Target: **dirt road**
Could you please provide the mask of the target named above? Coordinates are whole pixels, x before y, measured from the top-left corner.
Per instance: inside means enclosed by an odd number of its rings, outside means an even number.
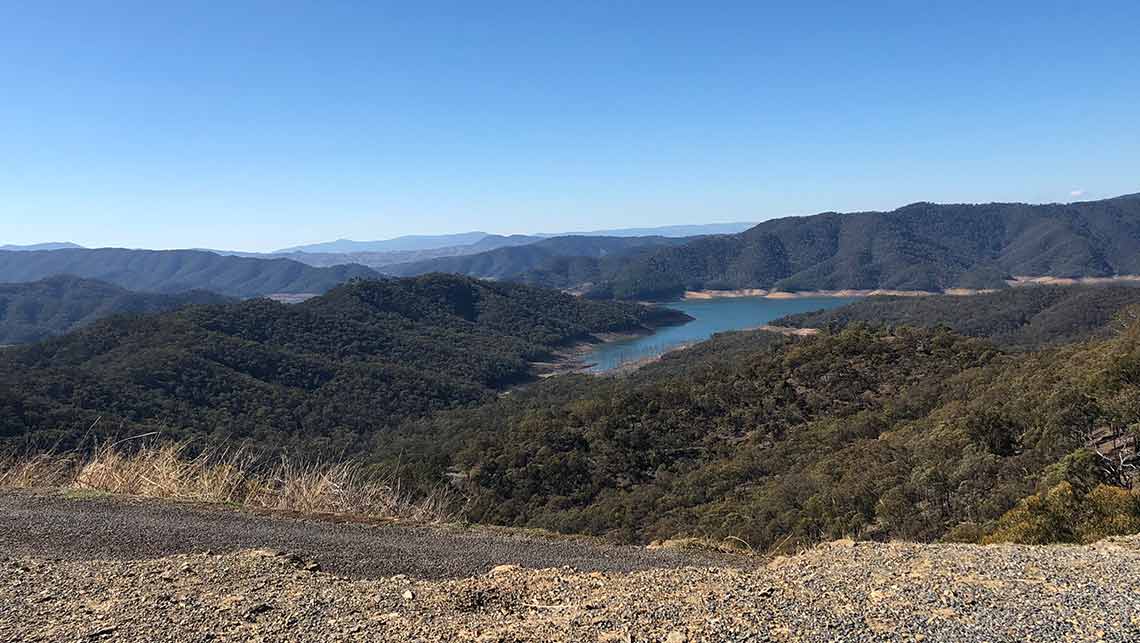
[[[588,539],[540,536],[504,530],[417,526],[395,524],[371,525],[258,514],[215,505],[198,505],[104,496],[79,497],[57,493],[0,492],[0,551],[12,556],[45,557],[70,560],[134,560],[182,554],[260,549],[282,550],[315,561],[322,569],[346,578],[378,578],[401,574],[427,579],[454,578],[479,575],[499,564],[515,564],[530,568],[570,566],[585,571],[627,571],[706,564],[745,564],[745,559],[728,559],[678,551],[615,546]]]

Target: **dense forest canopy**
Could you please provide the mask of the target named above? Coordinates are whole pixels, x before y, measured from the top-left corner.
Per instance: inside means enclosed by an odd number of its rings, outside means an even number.
[[[565,377],[479,407],[436,415],[410,428],[401,451],[436,453],[423,461],[452,467],[473,499],[467,514],[476,521],[605,535],[635,542],[686,536],[747,541],[753,548],[793,547],[827,538],[981,539],[1012,530],[1025,539],[1080,541],[1082,524],[1097,507],[1083,503],[1087,494],[1105,494],[1100,485],[1122,484],[1121,472],[1105,466],[1090,436],[1120,436],[1132,447],[1140,418],[1140,328],[1134,326],[1112,339],[1032,353],[1005,354],[986,340],[965,338],[945,329],[876,330],[854,325],[834,334],[792,340],[761,332],[724,334],[692,351],[681,351],[627,378]],[[1022,502],[1063,484],[1073,501],[1060,515],[1008,517]],[[1140,505],[1132,500],[1108,512],[1113,524],[1140,524]]]
[[[58,276],[31,283],[13,284],[0,283],[0,345],[30,343],[71,331],[103,318],[119,314],[139,314],[161,312],[192,304],[224,303],[229,299],[225,297],[201,290],[174,294],[141,293],[129,291],[104,282],[68,276]]]
[[[403,267],[402,271],[441,270],[511,279],[527,283],[577,290],[598,298],[670,299],[688,290],[759,288],[793,291],[853,289],[942,290],[950,288],[1001,288],[1011,276],[1100,277],[1140,273],[1140,194],[1104,200],[1066,204],[1029,205],[1016,203],[966,204],[915,203],[891,212],[830,213],[770,220],[738,234],[703,237],[661,247],[628,248],[621,252],[591,253],[571,247],[554,247],[540,253],[541,245]]]
[[[1120,288],[1014,288],[982,297],[867,300],[836,314],[817,337],[794,338],[758,331],[725,333],[621,377],[568,375],[533,383],[531,362],[549,359],[559,347],[603,331],[633,331],[681,320],[675,312],[626,303],[576,298],[554,290],[444,275],[353,282],[294,307],[267,300],[191,307],[158,315],[114,317],[57,339],[0,352],[0,436],[8,446],[74,445],[90,430],[100,436],[158,430],[170,438],[195,437],[200,445],[244,444],[313,456],[361,458],[384,467],[398,464],[405,483],[427,491],[449,480],[466,499],[465,516],[474,521],[594,534],[635,542],[688,536],[745,543],[760,550],[787,548],[835,537],[1073,542],[1140,530],[1140,501],[1129,491],[1140,419],[1140,326],[1134,291]]]
[[[551,287],[575,287],[599,276],[599,263],[649,249],[682,245],[692,239],[657,236],[625,237],[583,236],[563,236],[543,240],[516,247],[507,247],[471,255],[441,258],[384,267],[384,272],[395,275],[407,276],[436,272],[448,272],[483,278],[506,279]],[[559,275],[559,265],[570,258],[586,260],[583,265],[590,266],[589,273]]]
[[[773,321],[773,326],[836,329],[859,322],[881,326],[946,326],[964,335],[988,338],[1005,347],[1025,349],[1092,338],[1105,338],[1111,335],[1110,323],[1120,310],[1140,302],[1140,284],[1131,285],[1059,286],[1027,286],[974,295],[966,299],[959,296],[944,295],[925,297],[871,297],[837,308],[787,316]]]
[[[1006,277],[1018,275],[1105,276],[1140,273],[1140,194],[1105,200],[1067,204],[1028,205],[1003,203],[972,205],[916,203],[891,212],[829,213],[768,221],[737,235],[710,238],[636,257],[608,276],[609,287],[617,297],[668,297],[687,289],[769,288],[796,291],[827,289],[866,289],[941,290],[953,287],[978,288],[1004,287]]]
[[[101,433],[160,428],[171,436],[203,435],[218,443],[243,438],[265,447],[304,446],[311,452],[359,452],[374,432],[393,427],[406,418],[489,399],[497,390],[531,378],[533,361],[550,359],[557,348],[600,332],[644,331],[655,325],[687,320],[678,312],[625,303],[585,301],[554,291],[439,274],[410,279],[359,281],[340,286],[324,296],[294,306],[261,299],[225,305],[195,306],[160,315],[111,318],[66,336],[0,352],[0,439],[13,443],[76,442],[93,422]]]

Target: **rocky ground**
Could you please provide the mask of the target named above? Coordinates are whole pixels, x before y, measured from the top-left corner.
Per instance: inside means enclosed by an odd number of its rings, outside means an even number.
[[[570,566],[587,571],[631,571],[651,568],[719,564],[747,564],[751,561],[697,552],[613,546],[593,539],[548,536],[515,530],[453,526],[416,526],[392,522],[367,524],[327,516],[318,518],[242,511],[219,505],[179,503],[102,495],[44,492],[0,492],[0,554],[75,560],[129,560],[210,551],[219,553],[264,548],[302,553],[329,572],[346,578],[371,579],[403,574],[420,578],[452,578],[479,575],[500,564],[517,564],[532,568]]]
[[[465,577],[424,577],[400,574],[355,579],[323,569],[311,552],[286,553],[265,549],[188,553],[138,559],[57,559],[49,549],[34,555],[9,553],[0,559],[0,640],[206,641],[210,640],[311,641],[782,641],[1128,641],[1140,639],[1140,539],[1123,539],[1085,547],[1053,547],[830,543],[796,556],[737,566],[697,563],[682,567],[645,567],[624,571],[588,571],[566,567],[531,569],[505,564]]]

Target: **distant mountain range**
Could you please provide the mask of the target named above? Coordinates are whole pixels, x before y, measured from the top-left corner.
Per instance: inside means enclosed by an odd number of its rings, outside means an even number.
[[[522,245],[553,237],[575,236],[636,237],[648,236],[667,237],[680,237],[736,233],[752,227],[755,223],[714,223],[710,224],[680,225],[557,233],[539,233],[528,235],[496,235],[478,231],[444,235],[412,235],[377,241],[355,241],[343,239],[332,242],[311,244],[282,249],[270,254],[276,255],[297,253],[338,254],[361,254],[422,251],[463,247],[468,248],[471,252],[451,252],[437,256],[447,256],[486,251],[501,247]]]
[[[172,293],[201,289],[233,297],[253,297],[274,294],[322,293],[352,278],[376,278],[381,275],[366,267],[352,264],[325,268],[314,267],[286,259],[259,259],[220,255],[210,252],[186,250],[157,251],[104,248],[100,249],[73,249],[30,251],[0,251],[0,282],[32,282],[56,275],[70,275],[90,279],[98,279],[132,291]]]
[[[386,240],[368,241],[355,241],[346,239],[298,246],[278,250],[274,254],[301,252],[308,253],[360,253],[427,250],[444,247],[469,245],[477,243],[490,235],[484,232],[475,231],[463,233],[440,235],[409,235]]]
[[[504,236],[498,235],[487,235],[475,243],[416,250],[365,251],[339,252],[283,251],[275,253],[256,253],[214,250],[207,250],[217,254],[255,258],[284,258],[319,267],[325,267],[355,263],[374,268],[441,257],[459,256],[487,251],[499,248],[529,244],[542,239],[523,235]]]
[[[732,222],[724,223],[677,225],[654,227],[626,228],[571,232],[551,234],[535,234],[539,237],[584,236],[631,237],[646,236],[677,237],[687,237],[738,233],[755,226],[756,222]]]
[[[949,288],[1001,288],[1013,276],[1100,277],[1140,273],[1140,194],[1111,199],[1065,204],[1032,205],[1020,203],[961,204],[915,203],[890,212],[827,213],[766,221],[739,233],[693,237],[576,235],[547,238],[524,236],[505,237],[481,233],[403,238],[392,242],[422,249],[373,252],[293,252],[286,259],[276,255],[228,256],[210,252],[118,250],[0,251],[0,281],[32,281],[59,273],[102,279],[133,290],[172,292],[200,288],[240,297],[279,293],[320,293],[350,278],[447,272],[573,290],[595,298],[670,299],[690,290],[772,289],[789,291],[875,289],[940,291]],[[716,226],[674,226],[663,230],[675,232],[708,231]],[[432,248],[426,246],[463,239],[473,243]],[[334,243],[333,248],[360,247]],[[635,228],[617,233],[646,232]]]
[[[69,249],[82,248],[82,246],[68,242],[48,242],[28,245],[11,245],[13,244],[0,245],[0,251],[28,251],[51,250]]]
[[[680,245],[688,239],[657,236],[630,237],[565,236],[541,240],[524,246],[499,248],[491,251],[461,256],[432,259],[383,267],[382,272],[399,276],[410,276],[435,272],[456,273],[474,277],[517,281],[547,286],[562,287],[588,280],[589,275],[583,274],[548,284],[537,275],[559,270],[565,258],[588,259],[591,266],[607,258],[623,256],[648,249]]]
[[[1064,204],[991,203],[978,205],[917,203],[889,212],[831,213],[766,221],[740,234],[698,239],[684,245],[633,257],[604,276],[608,293],[621,298],[671,297],[690,289],[768,288],[793,291],[851,289],[940,290],[953,287],[981,288],[1004,287],[1006,279],[1014,275],[1105,276],[1140,273],[1140,194],[1105,200]]]
[[[981,205],[916,203],[890,212],[831,213],[766,221],[738,234],[700,237],[661,247],[604,256],[582,255],[568,251],[541,258],[541,265],[520,265],[509,278],[529,283],[573,289],[597,298],[670,299],[688,290],[761,288],[791,291],[856,289],[941,290],[953,287],[1001,289],[1012,276],[1099,277],[1140,273],[1140,194],[1111,199],[1067,204],[994,203]],[[467,273],[479,273],[494,254],[484,253],[450,264]],[[428,262],[390,269],[405,274],[411,270],[442,269],[449,264]]]
[[[198,290],[175,294],[140,293],[129,291],[105,282],[69,276],[57,276],[31,283],[9,284],[0,283],[0,345],[36,342],[51,336],[66,333],[89,324],[99,319],[119,314],[139,314],[163,312],[191,304],[212,304],[234,301],[226,297],[209,292]]]

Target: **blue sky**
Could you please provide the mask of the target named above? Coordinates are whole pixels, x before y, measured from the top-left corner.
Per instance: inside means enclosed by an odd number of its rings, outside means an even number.
[[[92,246],[203,247],[262,250],[341,237],[360,239],[458,231],[529,232],[746,220],[831,210],[889,209],[914,201],[1065,201],[1140,192],[1140,2],[1126,2],[639,3],[627,2],[181,2],[0,0],[0,244],[68,240]]]

